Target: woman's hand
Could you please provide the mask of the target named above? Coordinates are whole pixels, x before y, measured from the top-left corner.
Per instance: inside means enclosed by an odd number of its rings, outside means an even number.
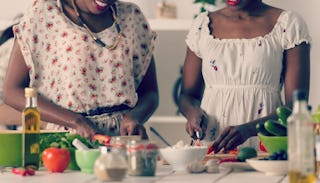
[[[141,136],[142,139],[148,139],[148,137],[145,129],[143,125],[131,119],[124,117],[122,121],[121,120],[120,129],[120,134],[124,136],[133,135],[137,135]]]
[[[102,133],[94,123],[88,119],[83,116],[79,116],[75,121],[75,124],[73,128],[75,129],[78,134],[89,139],[92,139],[95,134],[98,134],[96,133],[102,134]]]
[[[208,122],[208,117],[203,110],[202,112],[201,110],[201,114],[200,112],[199,117],[188,119],[186,125],[186,130],[189,135],[194,139],[197,139],[196,132],[198,131],[202,131],[202,136],[200,138],[201,141],[205,136],[206,135],[205,133],[207,128]]]
[[[221,151],[223,148],[224,152],[226,152],[230,150],[234,149],[239,145],[245,142],[250,136],[249,136],[247,131],[248,131],[245,124],[244,125],[232,126],[230,126],[224,129],[224,130],[221,134],[214,142],[212,146],[214,150],[215,153],[217,153]]]

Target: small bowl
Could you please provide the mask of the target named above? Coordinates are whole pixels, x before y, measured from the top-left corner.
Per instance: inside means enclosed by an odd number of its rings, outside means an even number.
[[[20,167],[22,164],[22,131],[14,130],[0,130],[0,166],[16,167]],[[65,131],[59,131],[45,130],[41,130],[40,135],[40,139],[48,135],[56,133],[68,133]]]
[[[189,163],[195,161],[201,161],[205,158],[208,148],[207,146],[199,146],[201,147],[193,146],[189,146],[191,147],[175,148],[170,147],[162,148],[160,149],[160,153],[165,160],[172,166],[173,170],[178,171],[185,171],[188,164]]]
[[[267,151],[270,155],[276,152],[283,150],[287,152],[287,136],[266,136],[259,133],[258,132],[258,137],[265,147]]]
[[[256,170],[264,173],[267,175],[273,176],[280,175],[286,175],[288,172],[288,161],[286,160],[264,160],[256,158],[251,158],[253,159],[247,159],[246,161],[250,166]]]
[[[100,149],[90,149],[88,150],[76,150],[75,152],[75,156],[76,162],[79,167],[81,171],[81,172],[88,173],[92,174],[93,172],[94,164],[96,160],[100,155]]]

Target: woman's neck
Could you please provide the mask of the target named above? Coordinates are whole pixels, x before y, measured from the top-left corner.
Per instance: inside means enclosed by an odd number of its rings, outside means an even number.
[[[89,9],[85,6],[83,1],[79,0],[74,0],[77,7],[79,12],[83,13],[84,14],[90,14]],[[73,0],[62,0],[64,4],[71,8],[72,10],[73,6],[72,8],[72,2]]]
[[[111,10],[107,10],[105,13],[99,14],[94,14],[87,12],[79,7],[79,4],[75,4],[78,12],[81,17],[80,17],[87,25],[93,32],[99,32],[112,25],[114,21],[113,17],[112,12]],[[72,4],[72,0],[61,0],[62,7],[65,14],[65,15],[75,23],[81,26],[82,26],[81,22],[79,22],[79,18],[76,14],[75,10]],[[79,2],[83,1],[75,0],[75,3]],[[83,6],[83,5],[84,4],[80,5]]]
[[[248,18],[252,16],[258,16],[264,13],[269,6],[265,4],[260,0],[256,0],[258,1],[252,1],[252,3],[250,3],[242,8],[238,8],[238,9],[231,7],[227,7],[225,10],[225,15],[227,16],[234,17],[240,19],[244,19]]]

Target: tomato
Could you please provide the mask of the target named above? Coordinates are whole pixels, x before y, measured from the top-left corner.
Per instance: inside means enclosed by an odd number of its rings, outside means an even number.
[[[93,138],[93,142],[98,141],[100,144],[109,145],[111,140],[111,137],[107,135],[97,134],[95,134]]]
[[[210,153],[214,152],[214,149],[211,144],[208,148],[207,153],[208,154],[212,154]]]
[[[22,168],[12,168],[11,172],[14,174],[21,175],[21,176],[25,176],[29,175],[31,176],[35,175],[35,170],[31,168],[26,168],[28,169]]]
[[[234,150],[230,150],[229,149],[228,154],[234,155],[237,155],[238,153],[238,149],[232,149]]]
[[[259,143],[259,147],[261,151],[266,152],[267,152],[266,148],[265,147],[261,141]]]
[[[70,156],[70,152],[65,148],[49,147],[43,151],[42,158],[42,160],[46,169],[52,172],[63,172],[68,166],[70,162],[71,157]]]
[[[238,162],[240,161],[236,158],[223,158],[225,159],[218,160],[217,164],[218,163],[219,164],[227,162]]]

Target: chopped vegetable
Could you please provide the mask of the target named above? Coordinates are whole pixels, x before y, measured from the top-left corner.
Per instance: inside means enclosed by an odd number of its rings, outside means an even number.
[[[219,164],[227,162],[238,162],[240,161],[236,158],[223,158],[225,159],[218,160],[217,164],[218,163]]]
[[[35,170],[31,168],[12,168],[11,172],[14,174],[21,175],[21,176],[25,176],[29,175],[31,176],[35,175]]]

